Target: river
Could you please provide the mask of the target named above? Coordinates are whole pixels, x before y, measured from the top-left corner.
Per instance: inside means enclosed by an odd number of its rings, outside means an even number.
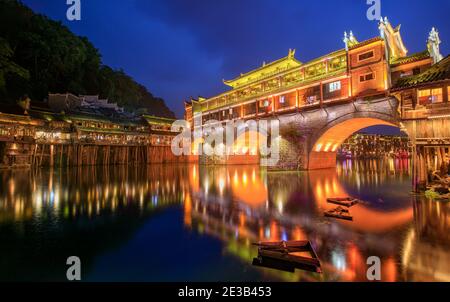
[[[271,172],[257,166],[231,166],[209,167],[194,165],[177,166],[161,165],[142,167],[98,167],[0,171],[0,281],[66,281],[66,258],[77,255],[82,261],[82,281],[366,281],[367,257],[374,256],[381,258],[381,275],[383,281],[450,281],[450,204],[433,201],[411,193],[411,169],[408,160],[340,161],[336,169],[302,172]],[[297,240],[310,239],[322,263],[323,274],[301,271],[290,273],[252,266],[252,260],[258,253],[252,242],[275,240]],[[324,217],[322,212],[333,207],[325,198],[338,196],[354,196],[364,201],[350,209],[353,221],[338,220]]]

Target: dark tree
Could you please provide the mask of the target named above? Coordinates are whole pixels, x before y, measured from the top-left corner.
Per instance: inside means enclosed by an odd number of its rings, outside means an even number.
[[[145,87],[136,82],[122,70],[114,70],[107,66],[102,64],[101,56],[99,52],[87,38],[74,35],[67,27],[42,15],[36,14],[17,0],[0,0],[0,102],[14,102],[20,97],[27,94],[34,100],[44,100],[49,93],[65,93],[99,95],[123,106],[130,111],[142,111],[159,116],[174,117],[162,99],[154,97]]]

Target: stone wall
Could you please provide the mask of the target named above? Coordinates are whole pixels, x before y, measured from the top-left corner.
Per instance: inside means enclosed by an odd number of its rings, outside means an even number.
[[[350,136],[353,132],[374,124],[383,124],[398,125],[398,102],[395,98],[381,97],[377,99],[365,100],[361,99],[351,102],[346,102],[335,104],[324,105],[323,107],[287,115],[282,115],[278,117],[280,124],[280,132],[282,137],[280,141],[280,160],[276,167],[271,167],[272,170],[292,170],[296,169],[303,170],[329,168],[336,166],[336,152],[330,150],[327,152],[315,152],[314,147],[318,140],[329,130],[348,121],[367,118],[371,124],[362,124],[354,125],[349,133],[343,132],[345,136]]]

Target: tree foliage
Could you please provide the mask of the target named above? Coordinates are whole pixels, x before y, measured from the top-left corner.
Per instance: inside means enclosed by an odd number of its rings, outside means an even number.
[[[144,86],[137,83],[122,70],[115,70],[103,64],[99,52],[87,38],[74,35],[67,27],[42,15],[35,14],[32,10],[15,0],[0,0],[0,102],[12,102],[26,94],[35,100],[44,100],[49,93],[62,93],[69,92],[74,94],[99,95],[132,111],[142,109],[150,114],[168,117],[175,116],[167,107],[162,99],[154,97]]]
[[[13,62],[12,59],[13,52],[10,47],[7,41],[0,37],[0,90],[4,92],[6,88],[5,76],[10,75],[14,75],[24,79],[29,79],[29,72],[25,69]]]

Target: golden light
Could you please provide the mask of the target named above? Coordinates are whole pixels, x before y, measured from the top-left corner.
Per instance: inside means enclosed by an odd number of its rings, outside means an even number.
[[[312,170],[324,168],[331,168],[336,166],[336,157],[332,154],[319,154],[324,148],[324,143],[328,142],[324,151],[334,150],[335,152],[340,144],[341,144],[354,133],[360,130],[371,126],[382,125],[392,126],[396,127],[396,125],[381,119],[375,118],[353,118],[335,125],[324,132],[312,149],[313,152],[309,152],[309,168]],[[333,150],[330,147],[334,144]]]
[[[245,173],[244,171],[243,175],[242,179],[243,177],[243,183],[246,184],[247,184],[248,180],[246,171]]]
[[[245,225],[246,218],[244,214],[244,213],[241,212],[239,215],[239,223],[240,227],[244,227]]]
[[[196,166],[194,166],[193,169],[193,179],[196,180],[197,175]]]
[[[225,180],[222,176],[219,180],[219,190],[221,195],[223,195],[224,190],[225,186]]]
[[[283,213],[284,205],[283,207],[283,202],[280,198],[277,203],[279,213],[281,214]]]
[[[209,189],[209,180],[207,179],[205,179],[204,183],[204,187],[205,195],[208,195]]]

